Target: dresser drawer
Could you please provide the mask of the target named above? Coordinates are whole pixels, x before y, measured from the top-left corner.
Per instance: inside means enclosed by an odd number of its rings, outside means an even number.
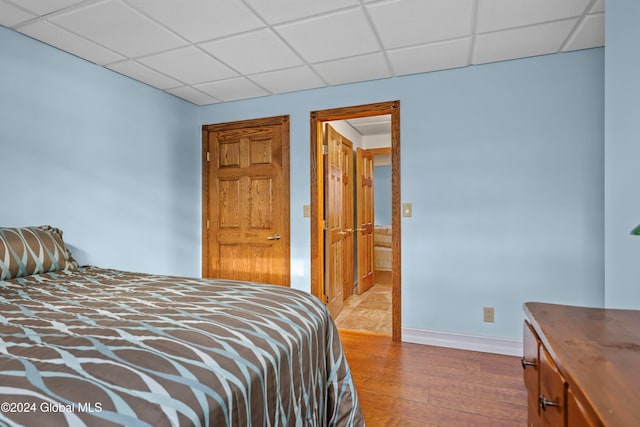
[[[538,337],[530,324],[525,319],[523,330],[523,356],[521,360],[523,371],[523,378],[525,386],[527,389],[528,427],[537,427],[542,425],[542,421],[540,415],[540,410],[538,402],[539,396],[539,357],[540,341]]]
[[[559,371],[555,363],[545,348],[541,346],[540,353],[540,393],[538,402],[542,419],[545,426],[565,426],[566,398],[566,383],[562,375]]]

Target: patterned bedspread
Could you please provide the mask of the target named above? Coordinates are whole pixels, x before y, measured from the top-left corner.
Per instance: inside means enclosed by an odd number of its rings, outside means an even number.
[[[36,426],[78,425],[175,426],[339,426],[364,425],[356,393],[335,327],[324,306],[308,294],[287,288],[241,282],[192,279],[140,274],[88,267],[79,270],[35,275],[0,282],[0,424]]]

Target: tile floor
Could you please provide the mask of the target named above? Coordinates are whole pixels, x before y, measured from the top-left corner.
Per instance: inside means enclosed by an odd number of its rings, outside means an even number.
[[[338,329],[373,333],[377,334],[392,335],[392,306],[391,285],[386,285],[377,284],[361,295],[352,295],[344,301],[344,307],[335,320]]]

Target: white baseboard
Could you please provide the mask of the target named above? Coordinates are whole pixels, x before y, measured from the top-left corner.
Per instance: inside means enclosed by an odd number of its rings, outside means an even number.
[[[522,340],[510,339],[482,336],[418,329],[410,328],[402,328],[402,341],[406,342],[444,347],[483,352],[515,356],[522,356]]]

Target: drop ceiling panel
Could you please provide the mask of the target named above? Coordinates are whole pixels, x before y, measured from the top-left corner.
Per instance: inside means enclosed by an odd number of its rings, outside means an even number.
[[[352,9],[347,11],[326,15],[316,18],[276,27],[277,32],[307,61],[313,63],[368,53],[381,50],[372,29],[367,20],[364,13],[361,9]]]
[[[391,77],[390,71],[383,53],[378,52],[371,54],[346,58],[338,60],[315,64],[313,67],[328,84],[334,85],[350,83],[365,80],[372,80]]]
[[[476,36],[473,60],[473,64],[478,64],[553,53],[558,52],[563,43],[576,23],[576,19],[560,21],[515,29],[502,31]]]
[[[184,99],[197,105],[205,105],[212,104],[220,102],[220,101],[197,90],[189,86],[178,87],[180,88],[169,89],[166,91],[180,98]]]
[[[437,43],[433,43],[414,47],[392,50],[387,53],[395,75],[404,75],[448,69],[462,67],[469,65],[469,57],[471,45],[471,37],[460,39]]]
[[[184,0],[0,0],[0,24],[199,105],[252,97],[466,66],[604,45],[605,0]]]
[[[77,34],[127,57],[134,57],[186,45],[186,42],[150,20],[118,1],[108,1],[91,5],[52,17],[51,21]]]
[[[4,1],[0,1],[0,25],[8,27],[12,27],[22,22],[32,19],[36,17],[36,15],[28,12]]]
[[[266,91],[244,77],[237,78],[209,83],[194,86],[199,90],[214,97],[223,101],[230,101],[247,98],[251,98],[265,96],[271,94]]]
[[[164,75],[150,68],[131,60],[129,60],[110,65],[108,68],[119,73],[140,81],[142,81],[149,85],[163,90],[166,89],[182,86],[180,82]]]
[[[309,89],[319,87],[325,86],[325,83],[307,66],[303,66],[287,69],[258,74],[250,76],[252,80],[272,93],[283,93]]]
[[[80,37],[49,22],[44,20],[39,20],[21,27],[19,31],[36,39],[44,41],[53,46],[100,65],[103,65],[124,59],[124,57],[108,49],[102,47],[84,38]]]
[[[605,11],[605,0],[597,0],[592,7],[590,11],[590,13],[604,13]]]
[[[265,29],[202,44],[202,48],[232,68],[244,74],[252,74],[290,67],[302,65],[300,58],[269,29]]]
[[[604,45],[605,31],[605,18],[604,14],[599,14],[595,15],[589,15],[581,22],[573,36],[566,46],[565,50],[575,50],[589,48],[595,46],[599,46]]]
[[[237,76],[237,73],[199,49],[193,46],[179,49],[139,59],[140,62],[168,76],[187,84],[196,84],[210,81],[226,79]]]
[[[366,6],[385,48],[390,49],[471,35],[474,0],[395,0]]]
[[[387,114],[388,115],[382,115],[352,119],[344,120],[359,133],[364,136],[391,134],[391,116]]]
[[[39,15],[43,15],[66,8],[70,6],[76,5],[85,1],[86,0],[45,0],[47,1],[39,0],[13,0],[22,7],[34,13]]]
[[[276,24],[329,12],[358,5],[358,0],[324,0],[320,1],[316,0],[245,0],[251,7],[270,24]]]
[[[478,0],[477,21],[477,31],[481,33],[550,21],[559,20],[581,15],[592,0]]]
[[[183,36],[191,42],[200,42],[263,27],[264,23],[246,6],[242,2],[235,0],[189,0],[187,5],[182,1],[134,0],[126,0],[127,3]]]

